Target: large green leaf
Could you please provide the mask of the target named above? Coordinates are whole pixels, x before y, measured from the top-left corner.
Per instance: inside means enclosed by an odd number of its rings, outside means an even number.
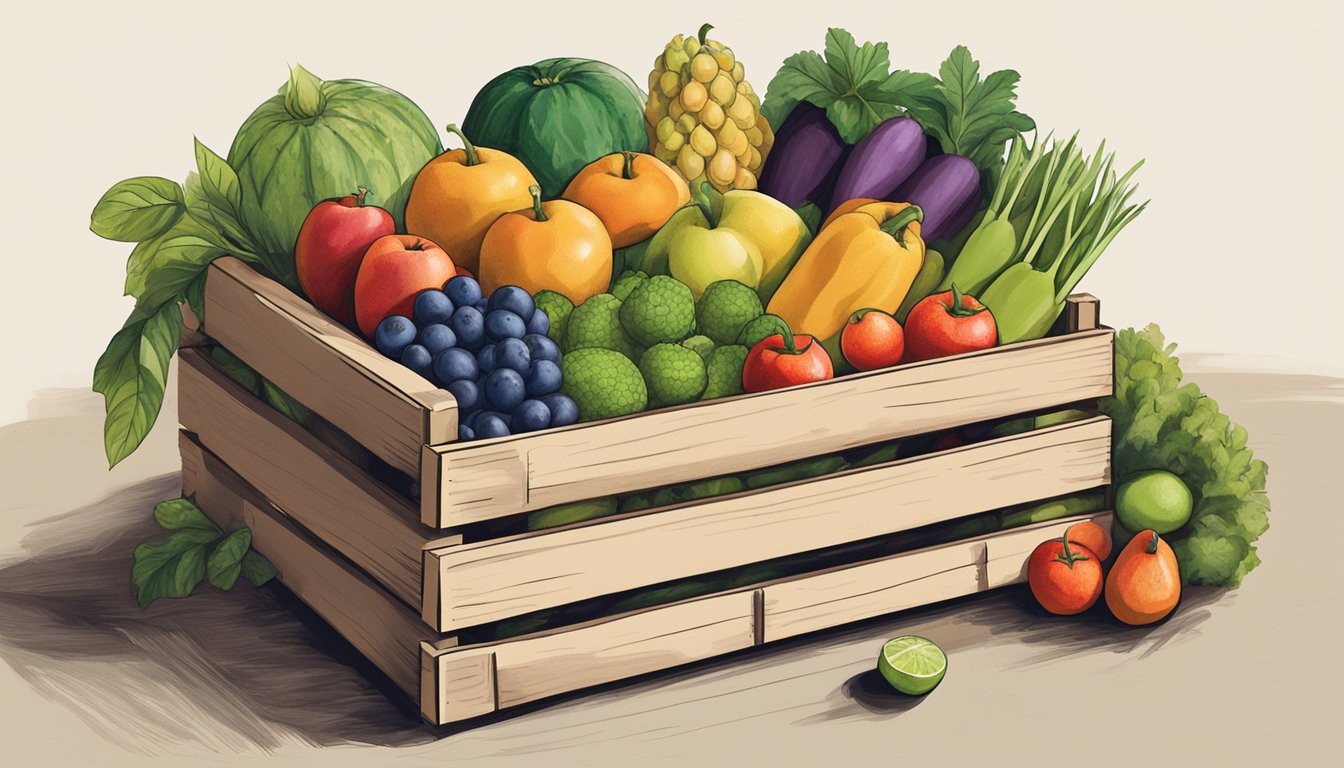
[[[105,193],[96,204],[91,216],[91,230],[100,237],[126,242],[137,242],[149,239],[165,231],[175,223],[185,210],[183,191],[177,183],[162,177],[144,176],[124,180],[116,184]]]
[[[162,404],[170,359],[177,347],[180,324],[180,313],[175,303],[166,303],[151,313],[138,307],[114,336],[95,366],[93,389],[104,396],[106,414],[104,426],[105,449],[110,466],[114,466],[136,449],[153,426]]]
[[[211,532],[217,535],[222,533],[221,529],[202,512],[196,505],[186,498],[179,498],[162,502],[155,506],[154,515],[156,522],[163,528],[167,530],[185,530],[190,529]]]
[[[222,590],[230,590],[242,571],[242,562],[251,544],[251,531],[247,528],[241,528],[232,532],[222,539],[210,554],[207,564],[207,573],[210,584]]]
[[[255,551],[248,551],[242,560],[241,567],[242,575],[254,586],[259,587],[278,575],[276,568],[266,558]]]
[[[197,529],[183,529],[165,538],[140,544],[133,553],[132,582],[139,608],[143,609],[159,598],[176,598],[188,596],[204,577],[206,564],[206,546],[218,537],[218,533]]]

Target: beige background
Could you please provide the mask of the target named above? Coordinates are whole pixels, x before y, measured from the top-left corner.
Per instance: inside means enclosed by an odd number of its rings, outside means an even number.
[[[7,73],[0,131],[6,191],[0,209],[1,302],[0,469],[0,741],[19,766],[77,761],[143,764],[146,754],[182,761],[274,751],[288,763],[368,762],[365,750],[310,748],[351,739],[407,748],[400,757],[465,761],[495,753],[567,764],[633,757],[716,764],[753,755],[808,764],[846,753],[861,762],[961,757],[1010,764],[1028,756],[1027,743],[1081,759],[1133,764],[1146,734],[1155,746],[1150,763],[1178,753],[1214,766],[1317,756],[1341,719],[1338,600],[1329,552],[1304,553],[1290,541],[1337,542],[1341,530],[1324,484],[1336,442],[1314,443],[1341,427],[1338,379],[1283,374],[1343,375],[1338,298],[1344,254],[1326,232],[1339,220],[1340,16],[1339,3],[1003,2],[750,4],[562,3],[156,3],[126,1],[88,5],[6,4],[0,33]],[[967,43],[986,71],[1009,66],[1022,72],[1019,105],[1048,130],[1081,130],[1087,145],[1106,137],[1124,160],[1147,157],[1140,183],[1154,204],[1113,246],[1082,286],[1103,298],[1105,323],[1120,326],[1157,321],[1185,351],[1209,353],[1194,363],[1274,468],[1275,525],[1262,551],[1268,564],[1238,594],[1202,596],[1181,621],[1145,634],[1039,624],[1007,596],[898,618],[762,655],[747,666],[721,664],[585,698],[438,741],[396,716],[343,656],[328,649],[280,691],[252,678],[294,670],[314,639],[270,592],[201,596],[147,618],[134,612],[125,583],[129,546],[144,535],[147,506],[173,489],[172,417],[166,416],[145,450],[110,474],[101,471],[97,400],[86,391],[93,362],[131,305],[119,295],[127,247],[88,233],[88,211],[107,186],[130,175],[181,177],[190,169],[192,134],[223,154],[241,120],[285,79],[287,63],[298,61],[324,78],[361,77],[396,87],[418,102],[437,124],[460,120],[478,86],[508,67],[559,54],[603,58],[640,80],[668,36],[713,20],[761,92],[785,55],[821,47],[828,24],[892,44],[895,66],[930,70],[958,43]],[[949,636],[954,671],[938,695],[908,712],[863,691],[871,651],[890,631],[922,628]]]

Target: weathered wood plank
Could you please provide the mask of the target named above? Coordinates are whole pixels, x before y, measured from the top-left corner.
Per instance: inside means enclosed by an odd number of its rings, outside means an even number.
[[[457,439],[456,404],[450,394],[396,362],[385,358],[369,345],[275,281],[265,278],[237,259],[226,257],[212,263],[206,285],[206,332],[266,378],[402,472],[418,478],[422,445]]]
[[[421,610],[422,550],[432,541],[430,532],[418,524],[412,503],[382,486],[337,452],[288,419],[258,402],[197,350],[182,350],[179,368],[179,420],[185,428],[196,434],[201,443],[298,523],[346,557],[407,604]],[[450,545],[460,541],[460,537],[446,537],[443,542]]]
[[[438,606],[428,606],[424,619],[441,631],[451,631],[606,594],[865,539],[998,508],[1100,487],[1110,481],[1110,421],[1101,416],[925,456],[681,506],[599,520],[593,523],[454,547],[427,549],[427,568],[439,573]]]
[[[1085,293],[1080,293],[1067,296],[1064,316],[1066,332],[1072,333],[1076,332],[1096,329],[1100,327],[1100,302],[1095,296]]]
[[[1112,330],[1096,329],[783,390],[734,397],[535,434],[426,447],[423,454],[421,514],[426,526],[449,527],[586,499],[762,467],[863,445],[1105,396],[1112,392]]]
[[[185,432],[178,436],[182,459],[183,494],[192,498],[211,519],[226,529],[245,526],[251,529],[253,547],[277,566],[279,580],[305,602],[411,697],[418,698],[421,685],[419,643],[433,634],[419,620],[418,615],[328,549],[317,544],[226,465]]]

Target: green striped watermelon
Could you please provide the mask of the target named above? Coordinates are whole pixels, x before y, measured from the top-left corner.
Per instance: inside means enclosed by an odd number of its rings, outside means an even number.
[[[463,122],[462,130],[475,145],[498,149],[514,155],[533,173],[547,199],[560,195],[570,181],[585,165],[603,156],[622,151],[648,152],[648,140],[643,114],[645,96],[625,72],[602,62],[578,58],[553,58],[532,65],[515,68],[494,78],[476,95]]]
[[[265,261],[281,281],[296,287],[292,253],[299,228],[312,207],[322,200],[349,194],[360,187],[368,188],[368,201],[390,211],[400,229],[406,197],[418,171],[442,150],[439,135],[427,116],[406,96],[383,86],[360,80],[323,81],[296,64],[285,87],[257,108],[240,127],[226,158],[236,172],[242,189],[242,217]]]

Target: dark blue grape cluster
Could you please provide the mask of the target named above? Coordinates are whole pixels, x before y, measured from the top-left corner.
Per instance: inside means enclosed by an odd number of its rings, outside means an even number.
[[[373,339],[377,350],[451,392],[456,400],[460,416],[459,438],[465,440],[505,436],[576,423],[579,414],[575,403],[561,392],[560,348],[546,335],[551,325],[545,312],[536,308],[532,296],[519,286],[503,286],[486,298],[477,281],[464,275],[450,279],[441,290],[433,289],[421,292],[414,301],[412,319],[395,314],[380,321]]]

